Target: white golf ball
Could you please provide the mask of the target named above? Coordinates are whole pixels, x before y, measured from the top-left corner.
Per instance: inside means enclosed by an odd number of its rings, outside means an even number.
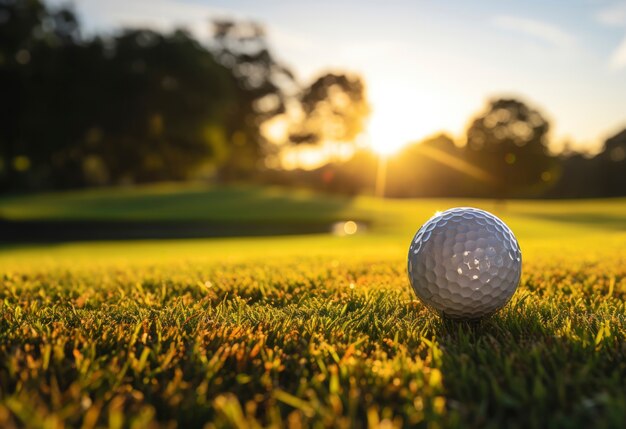
[[[408,261],[408,273],[413,290],[419,299],[428,307],[444,317],[455,319],[476,319],[490,315],[505,305],[510,299],[517,288],[521,274],[521,253],[519,245],[512,231],[497,217],[483,210],[474,208],[460,207],[438,213],[425,223],[417,232],[409,248]]]

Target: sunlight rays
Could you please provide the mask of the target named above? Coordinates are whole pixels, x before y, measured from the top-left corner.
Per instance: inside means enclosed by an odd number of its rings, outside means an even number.
[[[422,154],[461,173],[486,183],[491,183],[495,182],[495,178],[484,170],[460,158],[456,157],[436,148],[424,145],[420,145],[420,150]]]

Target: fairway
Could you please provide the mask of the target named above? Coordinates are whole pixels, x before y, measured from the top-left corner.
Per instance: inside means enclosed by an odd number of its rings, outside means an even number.
[[[626,429],[626,121],[626,0],[563,2],[357,2],[158,0],[110,1],[0,0],[0,321],[0,429],[266,429],[400,429],[553,429]]]
[[[58,219],[143,221],[158,220],[248,223],[287,222],[306,224],[311,221],[328,223],[329,234],[207,239],[79,242],[0,245],[0,427],[133,427],[168,426],[259,427],[263,426],[318,427],[622,427],[626,419],[626,199],[566,201],[420,200],[381,200],[365,196],[352,198],[328,197],[308,192],[249,187],[219,188],[168,185],[111,192],[107,190],[0,198],[0,214],[7,220],[53,220]],[[476,206],[500,216],[517,235],[523,254],[522,281],[511,302],[499,313],[479,323],[451,323],[430,314],[411,292],[405,271],[408,246],[417,228],[437,211],[457,206]],[[359,223],[355,234],[332,234],[350,219]]]

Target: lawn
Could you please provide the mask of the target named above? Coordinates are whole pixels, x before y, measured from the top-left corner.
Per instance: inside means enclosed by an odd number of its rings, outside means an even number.
[[[109,190],[0,198],[0,216],[14,220],[191,220],[245,222],[327,222],[360,221],[361,229],[355,235],[311,234],[301,236],[175,240],[113,241],[42,244],[2,244],[0,254],[0,426],[61,427],[139,427],[162,426],[197,427],[311,426],[538,427],[623,427],[626,417],[626,200],[511,202],[439,200],[379,200],[365,196],[349,199],[276,189],[181,187],[172,185],[119,191]],[[524,257],[522,284],[509,305],[491,318],[476,324],[446,322],[431,314],[414,298],[405,273],[406,252],[414,231],[436,211],[459,205],[472,205],[492,211],[504,219],[518,236]]]

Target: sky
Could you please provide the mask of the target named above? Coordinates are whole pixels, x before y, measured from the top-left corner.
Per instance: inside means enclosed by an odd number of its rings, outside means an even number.
[[[276,57],[291,68],[304,84],[326,71],[348,71],[362,75],[366,83],[372,110],[367,136],[373,146],[383,152],[391,152],[407,142],[418,140],[443,130],[461,139],[470,119],[484,108],[488,99],[501,96],[519,97],[540,111],[553,125],[551,138],[557,149],[565,140],[578,150],[598,151],[604,140],[626,126],[626,0],[557,0],[547,1],[475,0],[426,1],[412,0],[339,0],[293,1],[265,0],[73,0],[86,33],[113,32],[124,26],[141,26],[165,30],[185,26],[201,40],[210,38],[210,18],[232,18],[257,21],[265,25],[270,44]],[[65,0],[51,0],[51,4],[66,4]]]

